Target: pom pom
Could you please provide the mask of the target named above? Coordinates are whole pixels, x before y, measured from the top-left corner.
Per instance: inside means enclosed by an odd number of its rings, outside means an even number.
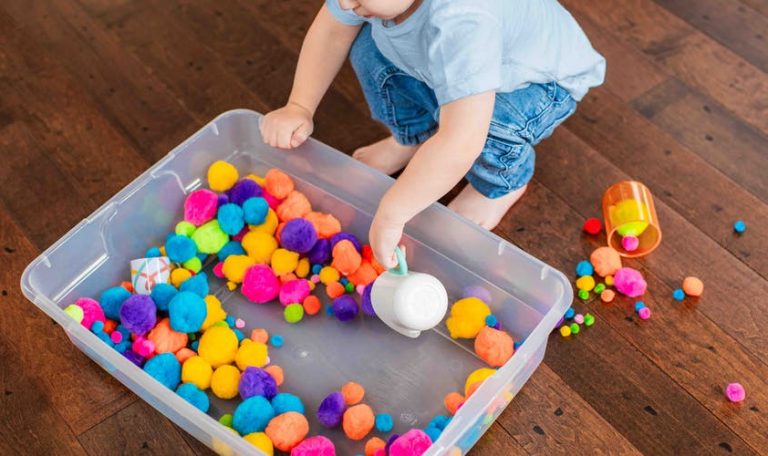
[[[499,367],[505,364],[512,356],[514,352],[514,341],[506,332],[497,330],[487,326],[480,330],[474,344],[475,351],[480,358],[492,367]]]
[[[198,252],[209,254],[216,254],[229,240],[228,235],[223,231],[221,229],[217,220],[212,220],[199,227],[193,234],[191,239],[195,242]]]
[[[583,260],[577,264],[576,269],[576,273],[577,277],[590,276],[594,273],[594,269],[592,265],[589,261]]]
[[[320,282],[326,285],[339,281],[340,275],[338,271],[334,268],[330,266],[326,266],[321,269],[319,276]]]
[[[593,236],[599,234],[602,229],[602,224],[600,220],[596,218],[590,218],[585,221],[583,226],[583,230],[587,233]]]
[[[312,224],[308,221],[302,218],[296,218],[287,222],[280,233],[280,241],[282,246],[287,249],[302,254],[309,252],[317,241],[317,234]]]
[[[202,298],[203,298],[209,294],[209,287],[206,273],[201,272],[182,283],[179,289],[182,292],[190,292],[195,294]]]
[[[584,276],[577,278],[576,285],[579,290],[590,291],[595,287],[595,279],[590,275],[586,275],[588,276]]]
[[[183,362],[181,373],[181,382],[193,384],[202,390],[208,389],[211,385],[213,370],[211,366],[206,360],[199,356],[191,356]]]
[[[199,189],[190,193],[187,197],[184,204],[184,220],[195,226],[199,226],[215,218],[218,204],[218,196],[213,192],[206,189]]]
[[[317,413],[318,422],[328,428],[334,428],[341,424],[346,407],[344,397],[341,392],[333,392],[324,399],[320,404]]]
[[[354,405],[362,401],[365,394],[365,390],[360,384],[353,382],[349,382],[342,386],[341,392],[347,405]]]
[[[185,220],[178,222],[175,228],[175,234],[183,236],[189,237],[193,234],[196,229],[196,225],[193,224]],[[158,248],[158,255],[156,256],[161,256],[159,250]]]
[[[702,281],[698,278],[694,277],[686,277],[683,281],[682,288],[687,295],[696,297],[700,296],[703,292],[704,285]]]
[[[230,203],[222,205],[218,208],[217,219],[220,227],[222,231],[230,235],[237,235],[243,228],[245,226],[244,213],[242,208],[236,204]]]
[[[350,440],[361,440],[373,429],[375,422],[373,411],[367,404],[358,404],[347,409],[344,413],[342,426],[345,433]]]
[[[628,252],[632,252],[636,250],[639,246],[639,239],[634,236],[629,235],[622,238],[621,243],[623,249]]]
[[[167,353],[165,352],[175,353],[186,346],[188,341],[188,337],[186,333],[182,332],[177,332],[171,329],[169,318],[164,318],[148,333],[146,339],[154,343],[155,349],[155,353]]]
[[[292,179],[286,174],[280,170],[273,168],[268,171],[265,176],[265,185],[266,189],[270,194],[279,199],[285,199],[294,189],[294,184]]]
[[[246,234],[242,241],[243,247],[248,254],[256,263],[265,264],[269,263],[273,254],[278,247],[278,244],[276,240],[271,234],[259,231],[251,231]]]
[[[489,377],[496,373],[496,369],[485,368],[481,368],[472,372],[467,378],[465,385],[465,396],[468,398],[475,389],[485,380]]]
[[[302,303],[309,294],[310,292],[309,283],[303,279],[299,279],[286,282],[282,286],[279,293],[279,300],[284,305],[288,305],[294,303]]]
[[[647,284],[640,272],[632,268],[625,267],[618,270],[614,275],[615,289],[621,293],[629,297],[638,297],[645,293],[647,286]]]
[[[264,223],[257,225],[252,225],[250,228],[251,231],[263,232],[270,235],[274,234],[279,222],[278,218],[274,210],[270,209],[267,214]]]
[[[144,366],[144,371],[159,382],[171,390],[175,390],[180,381],[181,370],[181,366],[173,353],[164,353],[155,356],[148,360]]]
[[[358,315],[358,306],[354,299],[348,295],[342,295],[333,300],[333,311],[337,319],[343,322],[352,320]]]
[[[217,192],[222,192],[228,190],[234,185],[238,178],[238,173],[235,167],[224,161],[219,160],[213,163],[209,168],[207,174],[209,186],[211,189]]]
[[[372,305],[371,298],[371,292],[373,284],[372,282],[365,287],[361,296],[361,306],[363,313],[369,316],[376,316],[375,311]]]
[[[221,399],[231,399],[237,396],[239,392],[238,387],[241,375],[239,370],[234,366],[226,364],[219,367],[214,371],[210,381],[211,390],[215,396]]]
[[[332,249],[332,266],[342,274],[347,275],[356,271],[360,266],[362,261],[362,257],[355,248],[354,244],[350,240],[344,239],[335,244]]]
[[[133,295],[123,303],[120,309],[120,319],[123,326],[130,331],[138,335],[144,335],[154,327],[156,323],[156,316],[157,310],[155,305],[150,296],[144,295]]]
[[[215,368],[225,364],[229,364],[234,361],[238,348],[238,342],[237,337],[234,332],[229,327],[223,326],[212,326],[201,336],[198,348],[198,353]]]
[[[175,392],[185,400],[204,413],[208,412],[210,404],[208,396],[195,385],[190,383],[183,383]]]
[[[347,276],[349,280],[354,286],[361,285],[365,286],[373,282],[379,275],[372,265],[367,260],[363,260],[357,270]]]
[[[288,393],[279,393],[274,398],[273,397],[271,403],[277,415],[293,411],[304,415],[305,409],[301,400],[298,396]]]
[[[244,221],[250,225],[259,225],[265,222],[269,210],[269,206],[266,200],[262,197],[253,197],[244,201],[242,207],[244,215]]]
[[[245,255],[245,251],[240,242],[234,241],[229,241],[219,250],[218,254],[218,258],[221,262],[225,261],[228,256],[232,255]]]
[[[394,425],[393,419],[391,415],[387,414],[377,414],[375,417],[375,426],[378,432],[387,433],[393,429]]]
[[[299,255],[300,254],[281,248],[274,251],[271,260],[271,265],[275,275],[281,276],[293,272],[298,265]]]
[[[191,271],[183,268],[176,268],[171,271],[170,279],[173,286],[177,288],[186,280],[188,280],[192,275]]]
[[[737,383],[731,383],[726,386],[725,394],[729,401],[734,402],[741,402],[745,399],[746,395],[745,389],[741,384]]]
[[[280,282],[269,267],[262,265],[253,265],[246,271],[241,291],[244,296],[252,302],[260,303],[266,303],[273,300],[278,296],[280,287]]]
[[[166,253],[169,259],[173,262],[178,263],[182,263],[194,257],[197,252],[197,247],[193,241],[189,237],[174,234],[168,238],[165,245]]]
[[[430,437],[425,432],[420,429],[411,429],[393,442],[389,448],[389,456],[419,456],[426,452],[432,444]]]
[[[284,374],[283,369],[279,366],[275,365],[271,365],[263,369],[266,371],[274,378],[277,385],[279,386],[283,384],[284,380]]]
[[[450,316],[446,322],[451,337],[455,339],[460,338],[465,338],[470,339],[475,338],[483,327],[485,327],[485,318],[492,313],[488,306],[478,298],[471,297],[462,299],[453,304],[450,311]]]
[[[266,365],[268,361],[268,349],[265,343],[254,342],[249,339],[243,341],[236,355],[235,360],[238,367],[242,370],[244,370],[249,367],[256,367],[260,368]]]
[[[286,452],[290,451],[300,443],[305,438],[309,431],[309,424],[306,418],[301,414],[294,412],[288,412],[277,416],[270,421],[265,431],[272,441],[275,448]]]
[[[386,442],[381,439],[377,437],[371,437],[366,443],[364,448],[365,456],[377,456],[377,452],[381,452],[378,454],[384,454],[384,450],[386,446]]]
[[[173,330],[185,333],[197,332],[201,327],[207,316],[207,306],[204,300],[198,295],[194,293],[186,291],[181,291],[169,302],[169,309],[170,325]]]
[[[297,323],[303,318],[304,312],[303,305],[294,303],[289,305],[285,307],[284,312],[284,317],[287,323]]]
[[[233,414],[232,427],[242,435],[250,434],[254,432],[260,432],[264,431],[267,425],[275,416],[274,410],[268,400],[260,396],[253,396],[238,405]]]
[[[277,208],[276,213],[280,221],[286,222],[295,218],[303,217],[311,211],[311,205],[304,194],[295,190],[294,190],[283,200]]]
[[[257,262],[254,259],[248,256],[242,255],[229,255],[224,262],[224,266],[222,266],[221,271],[230,282],[237,283],[241,283],[245,278],[245,272]]]
[[[304,311],[307,315],[314,315],[318,313],[321,309],[322,305],[318,297],[313,295],[309,295],[304,299],[302,303]]]
[[[352,243],[355,249],[358,253],[362,253],[362,246],[357,237],[351,233],[343,232],[339,232],[331,237],[330,241],[332,250],[340,241],[346,240]]]
[[[336,451],[332,442],[326,437],[319,435],[313,437],[307,438],[291,450],[291,456],[336,456]]]
[[[226,191],[229,198],[229,203],[241,206],[249,199],[262,196],[262,188],[257,183],[250,179],[240,179],[230,190]]]
[[[204,331],[206,330],[214,324],[225,319],[227,315],[226,314],[219,299],[212,295],[209,295],[204,298],[206,305],[206,317],[200,329]]]
[[[256,432],[246,435],[242,438],[263,452],[268,456],[273,456],[274,450],[272,442],[266,434],[262,432]],[[230,425],[231,428],[231,422]]]
[[[590,257],[590,261],[598,275],[604,277],[609,275],[613,275],[622,267],[621,258],[618,252],[614,249],[610,247],[600,247],[593,251]]]
[[[262,369],[255,367],[247,367],[240,377],[239,388],[239,393],[242,399],[247,399],[254,396],[263,396],[269,399],[273,398],[278,392],[277,386],[273,377],[267,372]]]
[[[123,287],[118,286],[107,289],[100,295],[100,304],[106,318],[119,321],[120,317],[119,311],[122,304],[126,300],[131,296],[131,293],[124,289]]]
[[[320,239],[329,239],[341,231],[341,225],[338,219],[332,215],[318,212],[310,212],[303,217],[310,222],[314,227]]]
[[[453,416],[459,408],[464,402],[465,400],[464,396],[457,392],[452,392],[445,396],[444,400],[444,404],[447,409]]]

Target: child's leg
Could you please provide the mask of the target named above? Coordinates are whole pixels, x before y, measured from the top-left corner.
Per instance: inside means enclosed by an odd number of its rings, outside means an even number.
[[[576,103],[565,90],[555,83],[543,84],[533,84],[526,88],[507,93],[497,94],[488,138],[481,154],[466,177],[470,184],[449,204],[450,208],[488,229],[494,228],[513,204],[521,197],[533,175],[535,162],[534,145],[551,134],[556,127],[575,111]]]
[[[357,150],[352,156],[388,174],[393,173],[403,168],[414,154],[418,146],[429,138],[437,129],[436,115],[438,107],[433,91],[424,83],[408,75],[393,64],[381,54],[372,38],[370,25],[364,25],[350,50],[350,60],[359,80],[373,117],[389,128],[392,133],[391,137]]]

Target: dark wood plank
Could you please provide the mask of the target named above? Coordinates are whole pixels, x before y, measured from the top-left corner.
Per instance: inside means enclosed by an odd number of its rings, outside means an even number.
[[[768,147],[768,137],[737,119],[712,100],[691,90],[676,80],[670,80],[634,100],[632,104],[637,110],[685,146],[759,198],[768,203],[768,181],[765,177],[765,170],[768,170],[768,156],[765,152]]]
[[[191,455],[199,454],[192,450],[174,425],[143,401],[138,401],[103,421],[78,437],[81,444],[92,455],[113,454],[116,450],[123,454]]]
[[[757,272],[764,278],[768,277],[768,245],[763,240],[768,234],[768,206],[725,176],[625,104],[615,95],[601,88],[594,91],[580,103],[577,113],[569,120],[567,127],[625,172],[649,186],[657,200],[663,201]],[[732,223],[742,218],[755,230],[748,236],[738,236],[733,233]]]
[[[760,14],[752,8],[737,1],[725,0],[655,0],[662,6],[698,29],[716,40],[733,52],[763,71],[768,71],[768,18]]]
[[[470,456],[501,455],[525,455],[529,454],[513,440],[511,436],[504,430],[498,422],[492,424],[488,430],[472,449],[466,454]]]
[[[768,18],[768,1],[764,0],[739,0],[741,3],[750,7],[759,13]]]

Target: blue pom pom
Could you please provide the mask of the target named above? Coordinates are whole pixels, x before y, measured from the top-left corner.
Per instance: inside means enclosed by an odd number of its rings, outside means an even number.
[[[168,305],[173,298],[178,292],[178,291],[173,285],[165,283],[155,284],[152,290],[151,295],[152,300],[155,302],[156,306],[159,311],[168,311]]]
[[[440,436],[442,432],[441,430],[436,428],[432,426],[429,426],[423,430],[428,435],[432,442],[435,442]]]
[[[339,280],[339,282],[341,285],[346,286],[349,281],[346,277],[341,277]]]
[[[115,350],[122,354],[123,353],[131,347],[131,343],[130,340],[125,340],[125,339],[119,343],[114,346]]]
[[[207,307],[205,301],[198,295],[194,293],[186,291],[181,291],[169,302],[169,309],[170,325],[173,330],[185,333],[190,333],[198,331],[204,322],[207,315]]]
[[[245,251],[242,246],[240,242],[234,241],[230,241],[217,253],[219,261],[225,261],[228,256],[233,255],[245,255]]]
[[[253,396],[240,403],[235,410],[233,414],[232,427],[243,436],[254,432],[262,432],[275,415],[275,412],[268,400],[261,396]]]
[[[378,431],[384,433],[390,432],[393,429],[394,425],[391,415],[384,413],[375,415],[375,426]]]
[[[576,273],[578,277],[592,275],[594,271],[592,264],[589,261],[583,260],[577,264],[576,269]]]
[[[571,319],[573,318],[575,314],[575,310],[571,307],[567,309],[564,315],[564,318],[567,319]]]
[[[239,344],[245,337],[241,330],[239,329],[234,329],[233,331],[237,338]]]
[[[320,264],[313,264],[311,268],[312,275],[313,274],[319,274],[322,269],[323,266]]]
[[[485,320],[486,325],[490,327],[494,327],[498,322],[498,318],[491,314],[486,317]]]
[[[449,417],[441,415],[437,415],[429,422],[428,427],[434,427],[442,431],[447,426],[451,419]]]
[[[119,321],[120,317],[119,313],[120,307],[124,301],[130,297],[132,294],[122,287],[118,286],[107,289],[100,295],[100,305],[106,317],[113,320]]]
[[[299,397],[289,393],[280,393],[272,398],[271,404],[273,407],[276,414],[279,415],[291,411],[303,414],[305,413],[305,408],[300,398]]]
[[[101,331],[97,333],[96,334],[95,332],[96,336],[109,346],[113,348],[114,344],[111,340],[110,335],[102,331]]]
[[[734,223],[733,228],[735,232],[740,234],[745,232],[746,228],[746,225],[744,221],[740,220],[739,220]]]
[[[104,322],[100,321],[101,320],[97,320],[95,321],[94,321],[91,327],[91,331],[96,334],[99,334],[103,332],[104,326]]]
[[[646,304],[642,301],[637,301],[634,307],[636,312],[640,310],[645,307],[646,307]]]
[[[204,253],[199,253],[196,255],[199,260],[203,263],[207,260],[208,256],[208,254]]]
[[[266,200],[261,197],[252,197],[245,201],[242,206],[244,213],[244,218],[245,222],[251,225],[261,225],[266,219],[267,213],[268,215],[269,206]]]
[[[190,343],[190,348],[195,351],[197,351],[199,346],[199,340],[194,340],[194,341]]]
[[[685,298],[685,294],[683,290],[681,289],[675,289],[673,292],[673,298],[677,301],[681,301]]]
[[[205,413],[209,410],[210,402],[206,393],[201,390],[195,385],[191,383],[184,383],[176,389],[176,393],[195,407]]]
[[[147,361],[144,367],[144,371],[171,390],[175,390],[180,381],[181,371],[181,366],[174,353],[163,353],[155,356]]]
[[[201,272],[184,281],[180,286],[180,292],[190,292],[194,293],[203,298],[209,294],[209,287],[208,283],[207,276],[204,272]]]
[[[230,235],[236,235],[243,229],[245,222],[243,216],[244,216],[242,208],[236,204],[229,203],[221,206],[218,209],[217,217],[220,228],[226,233]]]
[[[231,328],[234,328],[235,326],[236,321],[234,317],[235,316],[228,315],[225,319],[226,324]]]
[[[147,258],[161,257],[161,252],[159,248],[157,247],[152,247],[147,250],[145,256]]]
[[[178,263],[182,263],[194,257],[197,253],[197,247],[194,241],[186,236],[172,234],[167,240],[165,246],[167,257],[173,262]]]
[[[279,347],[283,346],[284,342],[284,338],[282,336],[275,334],[270,337],[270,343],[275,347]]]

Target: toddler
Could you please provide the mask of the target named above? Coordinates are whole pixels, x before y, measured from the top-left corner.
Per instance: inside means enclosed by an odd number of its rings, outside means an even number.
[[[274,147],[294,148],[302,144],[312,132],[314,112],[348,54],[373,116],[388,127],[392,136],[353,152],[353,157],[388,174],[406,168],[380,201],[368,238],[377,259],[388,268],[396,263],[393,254],[406,222],[452,189],[465,176],[469,183],[448,207],[488,229],[495,227],[510,207],[522,196],[533,174],[535,155],[533,146],[546,137],[572,113],[589,88],[603,83],[606,61],[593,48],[574,18],[555,0],[326,0],[308,31],[300,53],[292,90],[287,105],[266,115],[260,127],[264,141]]]

